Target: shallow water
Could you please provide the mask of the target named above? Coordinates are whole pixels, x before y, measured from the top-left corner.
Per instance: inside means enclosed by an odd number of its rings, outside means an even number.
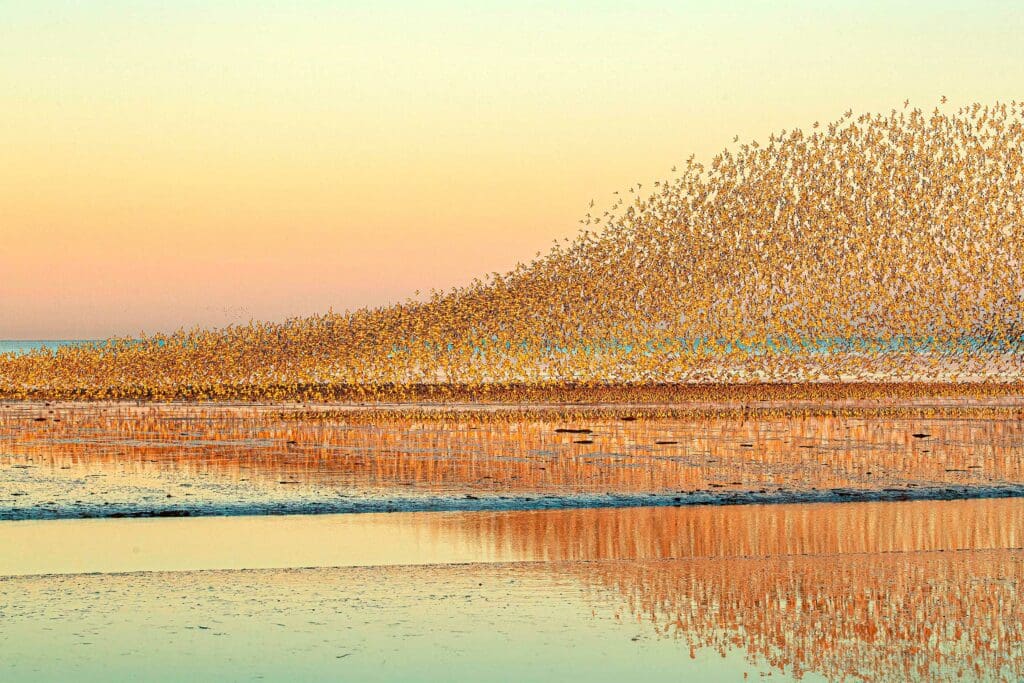
[[[374,566],[431,564],[706,559],[805,556],[848,556],[866,554],[1024,549],[1024,498],[997,500],[929,501],[713,506],[609,508],[483,512],[441,512],[215,517],[164,519],[32,520],[0,523],[0,576],[68,573]]]
[[[21,681],[254,681],[449,681],[456,680],[543,681],[625,681],[639,675],[684,677],[692,673],[711,680],[738,680],[744,671],[758,671],[737,648],[723,657],[708,647],[691,659],[687,645],[665,639],[644,624],[622,624],[630,618],[608,608],[595,612],[606,589],[592,588],[533,566],[470,565],[360,569],[321,569],[61,577],[0,580],[0,599],[6,604],[0,630],[5,655],[0,661],[0,678]]]
[[[5,404],[0,411],[0,518],[15,519],[125,516],[512,509],[762,502],[961,498],[1024,495],[1024,422],[1016,417],[951,416],[923,418],[788,417],[556,421],[526,418],[503,421],[382,419],[372,424],[350,421],[343,413],[316,420],[295,419],[300,407],[170,405],[166,406]]]
[[[0,579],[0,680],[157,680],[634,680],[658,677],[734,680],[771,673],[782,678],[900,680],[974,679],[1014,680],[1024,676],[1024,601],[1018,596],[1024,573],[1024,500],[963,501],[335,516],[126,520],[69,520],[0,523],[0,547],[20,549],[0,573],[30,572]],[[60,574],[35,574],[27,562],[41,562]]]
[[[638,680],[669,678],[734,681],[767,675],[808,680],[1021,680],[1024,672],[1024,425],[1019,417],[944,409],[930,418],[789,417],[658,419],[523,417],[487,421],[466,415],[427,419],[354,419],[342,409],[307,420],[302,406],[62,404],[0,404],[0,535],[0,681],[211,680]]]

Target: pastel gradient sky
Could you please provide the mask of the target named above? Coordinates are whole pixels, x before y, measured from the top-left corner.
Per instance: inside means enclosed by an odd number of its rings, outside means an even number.
[[[662,176],[692,153],[707,159],[736,136],[764,140],[771,131],[837,118],[844,110],[885,111],[907,98],[930,109],[943,94],[954,104],[1024,98],[1024,6],[1011,2],[654,2],[646,4],[530,2],[391,2],[358,4],[324,0],[214,0],[57,2],[52,0],[5,0],[0,9],[0,338],[86,338],[266,319],[381,304],[513,266],[575,231],[591,199],[609,200],[613,191]]]

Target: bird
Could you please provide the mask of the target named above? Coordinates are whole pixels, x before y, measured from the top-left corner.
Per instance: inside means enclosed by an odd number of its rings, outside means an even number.
[[[186,328],[170,334],[115,338],[96,345],[0,355],[0,396],[123,400],[403,400],[426,395],[440,401],[485,394],[510,400],[599,396],[608,387],[697,386],[710,398],[751,383],[769,397],[772,385],[805,385],[827,397],[834,383],[956,382],[965,388],[1024,381],[1022,325],[1024,238],[1024,181],[1019,172],[1024,136],[1024,103],[972,103],[950,113],[909,108],[842,116],[809,132],[796,128],[772,131],[767,146],[755,140],[698,162],[692,153],[674,178],[613,192],[614,204],[598,215],[592,198],[578,232],[504,272],[486,274],[465,285],[394,304],[270,322],[253,321],[221,329]]]

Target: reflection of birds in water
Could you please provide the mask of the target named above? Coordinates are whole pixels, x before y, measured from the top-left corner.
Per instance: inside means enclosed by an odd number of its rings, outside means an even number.
[[[950,114],[911,108],[844,118],[808,131],[793,128],[715,155],[706,166],[691,156],[670,181],[660,181],[644,195],[642,183],[629,188],[604,215],[591,208],[581,223],[602,225],[566,244],[556,239],[548,252],[508,272],[476,279],[464,287],[382,308],[165,335],[0,359],[0,393],[10,396],[151,397],[329,397],[337,386],[364,398],[410,396],[425,385],[506,391],[505,396],[522,396],[522,386],[634,384],[910,380],[1022,380],[1021,337],[1024,332],[1024,243],[1022,233],[1024,106],[1015,103],[965,106]]]
[[[844,560],[813,554],[796,558],[708,559],[661,562],[588,562],[548,565],[573,574],[588,586],[619,594],[622,603],[615,612],[616,618],[631,617],[662,636],[679,639],[689,645],[691,658],[702,648],[712,648],[724,657],[731,649],[742,648],[751,661],[769,665],[796,681],[810,671],[828,680],[985,680],[995,671],[1012,681],[1024,675],[1019,589],[1024,577],[1014,553],[888,553],[848,556]],[[997,581],[978,581],[978,575],[1002,577]],[[699,526],[682,530],[683,537]],[[993,638],[1004,645],[992,647]]]

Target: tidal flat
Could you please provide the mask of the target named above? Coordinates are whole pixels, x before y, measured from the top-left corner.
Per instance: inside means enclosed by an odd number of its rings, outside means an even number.
[[[664,679],[738,680],[767,676],[789,680],[1016,680],[1024,677],[1024,431],[1018,398],[1000,397],[991,401],[893,403],[885,414],[768,409],[748,417],[715,413],[651,417],[628,405],[598,412],[572,405],[521,413],[498,406],[487,413],[431,405],[406,418],[390,407],[247,404],[0,403],[0,681],[212,680],[607,680]]]
[[[22,681],[199,680],[624,680],[699,677],[708,681],[766,675],[809,680],[1015,680],[1024,675],[1024,601],[1019,597],[1024,571],[1024,500],[1013,499],[525,511],[161,519],[48,520],[3,523],[0,531],[5,554],[0,569],[0,678]]]
[[[1024,496],[1024,404],[1018,396],[991,400],[908,402],[887,405],[888,414],[866,416],[835,411],[805,415],[802,404],[769,406],[764,414],[632,418],[637,407],[617,406],[618,417],[566,405],[523,414],[498,408],[484,412],[435,405],[412,419],[391,408],[342,406],[312,411],[300,405],[0,403],[0,519],[20,519],[517,509],[967,498]]]

